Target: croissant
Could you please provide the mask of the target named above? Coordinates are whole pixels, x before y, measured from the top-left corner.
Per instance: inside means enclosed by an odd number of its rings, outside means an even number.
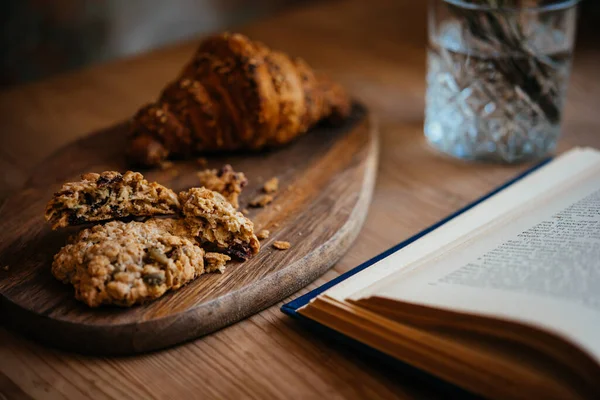
[[[338,121],[349,115],[351,106],[349,98],[342,87],[321,76],[316,75],[304,61],[270,49],[263,44],[249,39],[241,34],[224,33],[207,38],[200,45],[192,60],[184,68],[176,80],[167,85],[157,102],[142,107],[132,119],[127,152],[130,162],[147,166],[153,166],[170,157],[184,158],[200,153],[246,149],[254,150],[281,145],[292,140],[323,119]]]

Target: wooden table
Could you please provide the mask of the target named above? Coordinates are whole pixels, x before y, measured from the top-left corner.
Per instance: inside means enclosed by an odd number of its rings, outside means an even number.
[[[305,57],[314,66],[330,73],[378,114],[381,128],[381,156],[377,186],[367,223],[353,248],[332,270],[305,290],[322,284],[416,232],[495,187],[526,166],[509,167],[463,163],[443,158],[427,148],[422,136],[425,72],[426,2],[391,0],[317,2],[241,29],[245,33],[291,53]],[[161,352],[128,358],[94,358],[60,352],[37,345],[0,328],[0,398],[216,398],[397,398],[438,396],[429,386],[380,365],[376,361],[309,332],[279,311],[280,303],[240,323],[193,342]],[[95,67],[0,93],[0,199],[22,184],[35,165],[54,150],[80,136],[129,117],[141,104],[154,98],[164,83],[172,77],[193,51],[197,42],[190,42],[133,58]],[[600,53],[590,45],[578,48],[566,110],[561,150],[577,145],[600,146],[600,83],[596,74]]]

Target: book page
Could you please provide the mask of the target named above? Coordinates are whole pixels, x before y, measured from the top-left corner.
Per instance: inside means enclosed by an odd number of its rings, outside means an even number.
[[[447,248],[478,234],[480,230],[514,211],[527,202],[569,182],[576,176],[596,165],[600,164],[600,152],[589,148],[583,149],[576,148],[562,155],[550,163],[457,217],[408,246],[381,260],[375,264],[327,290],[326,295],[341,301],[372,284],[400,271],[410,270],[416,263],[426,257],[435,257],[437,253],[444,252]]]
[[[373,286],[370,292],[362,292],[360,297],[376,296],[457,311],[498,317],[535,325],[554,332],[578,344],[600,361],[600,168],[595,168],[566,187],[526,208],[484,234],[474,238],[409,272],[393,276],[385,282]]]

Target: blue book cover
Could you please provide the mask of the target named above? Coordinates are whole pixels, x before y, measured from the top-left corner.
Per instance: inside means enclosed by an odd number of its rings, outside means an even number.
[[[460,388],[430,375],[386,354],[357,341],[321,324],[299,314],[297,310],[310,302],[313,298],[346,279],[387,257],[439,227],[473,207],[481,203],[546,164],[551,160],[547,159],[536,165],[487,194],[429,227],[347,272],[314,290],[282,306],[281,311],[286,314],[300,321],[316,332],[334,337],[338,341],[357,349],[364,351],[380,361],[398,368],[404,373],[435,384],[446,394],[466,398],[476,398],[476,396],[467,392]]]

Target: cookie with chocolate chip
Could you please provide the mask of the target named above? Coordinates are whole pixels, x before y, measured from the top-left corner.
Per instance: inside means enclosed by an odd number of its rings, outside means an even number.
[[[53,229],[92,222],[111,220],[134,216],[151,216],[176,214],[179,209],[179,201],[177,195],[171,190],[155,182],[148,182],[140,173],[129,171],[123,174],[113,171],[107,171],[100,174],[90,173],[82,175],[80,181],[65,183],[59,191],[55,194],[46,207],[45,216],[46,220],[51,223]]]
[[[179,194],[183,218],[177,230],[171,233],[186,237],[193,237],[201,246],[207,250],[223,253],[241,260],[246,260],[259,251],[260,245],[254,231],[254,225],[249,219],[235,209],[220,193],[204,188],[192,188]]]

